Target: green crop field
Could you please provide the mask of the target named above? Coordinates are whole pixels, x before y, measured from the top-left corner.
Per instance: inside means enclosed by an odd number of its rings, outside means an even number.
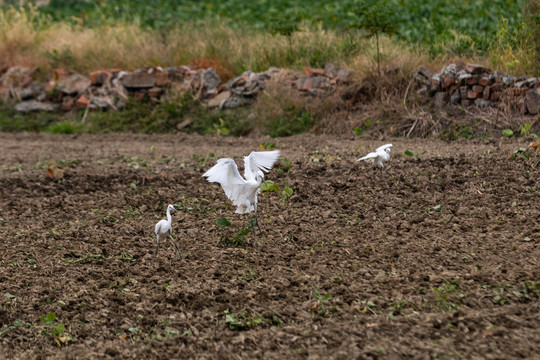
[[[101,1],[54,0],[40,10],[58,21],[75,21],[84,17],[85,24],[89,26],[97,26],[120,20],[155,29],[165,29],[181,25],[187,22],[194,24],[217,20],[227,22],[230,27],[249,27],[264,31],[275,32],[286,32],[304,26],[312,27],[317,26],[342,31],[346,31],[362,21],[362,14],[357,10],[368,1],[351,0],[315,1],[267,0],[239,1],[235,0],[177,1],[151,0],[147,1],[137,0]],[[454,43],[456,38],[466,38],[457,45],[454,51],[467,51],[472,47],[480,51],[487,50],[501,26],[514,30],[519,29],[522,19],[522,11],[523,1],[509,0],[495,0],[491,1],[477,0],[395,0],[387,3],[396,26],[395,36],[399,39],[426,47],[433,52],[441,51],[440,43]]]

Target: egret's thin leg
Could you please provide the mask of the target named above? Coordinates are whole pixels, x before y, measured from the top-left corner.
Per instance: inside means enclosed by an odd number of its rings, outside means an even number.
[[[258,220],[257,211],[255,214],[255,222],[260,233],[261,234],[262,234],[262,230],[258,222]]]
[[[254,236],[255,241],[256,240],[255,225],[254,227],[253,221],[253,217],[250,213],[249,217],[250,215],[250,226]]]
[[[388,175],[392,176],[392,174],[385,168],[383,168],[386,172]]]
[[[171,236],[173,235],[169,235],[169,237],[173,243],[177,251],[180,258],[181,259],[182,259],[182,255],[181,254],[178,246],[176,242],[175,242],[173,237]]]
[[[156,238],[156,248],[155,252],[154,261],[155,262],[157,257],[159,244],[159,234]]]

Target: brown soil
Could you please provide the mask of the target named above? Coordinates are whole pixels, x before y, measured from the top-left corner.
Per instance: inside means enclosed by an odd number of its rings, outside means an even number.
[[[0,298],[0,347],[4,358],[246,358],[340,358],[492,358],[503,359],[540,357],[540,249],[537,169],[525,162],[509,160],[507,155],[526,144],[504,139],[446,142],[430,140],[344,138],[306,135],[281,139],[257,138],[221,138],[186,135],[171,136],[111,135],[54,136],[37,134],[0,134],[0,239]],[[286,204],[277,191],[260,197],[260,221],[264,234],[254,242],[250,234],[240,246],[226,246],[247,224],[249,218],[235,214],[219,185],[207,183],[201,176],[220,156],[240,158],[271,141],[292,164],[287,171],[283,159],[266,177],[282,187],[287,184],[295,190]],[[178,205],[173,217],[174,232],[184,258],[180,260],[169,242],[160,246],[157,262],[153,262],[153,228],[169,202]],[[354,159],[389,140],[394,143],[394,155],[388,166],[393,178]],[[222,230],[215,221],[224,216],[233,223]],[[57,315],[51,326],[39,320],[51,312]],[[53,327],[64,323],[66,332],[55,338]],[[407,148],[420,155],[414,158],[403,155]]]

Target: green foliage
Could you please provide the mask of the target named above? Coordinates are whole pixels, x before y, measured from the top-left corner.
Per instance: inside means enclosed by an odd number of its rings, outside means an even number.
[[[41,333],[49,336],[53,338],[54,342],[58,347],[65,346],[72,340],[71,336],[67,330],[66,332],[65,325],[62,323],[55,325],[54,324],[56,320],[56,315],[53,311],[44,317],[40,317],[40,321],[44,324],[42,328]]]
[[[313,115],[309,112],[305,112],[301,109],[289,109],[288,113],[292,112],[291,115],[282,116],[282,115],[270,117],[267,120],[265,124],[266,132],[270,137],[280,137],[298,134],[305,132],[312,128],[316,121]]]
[[[457,280],[449,280],[451,281],[444,280],[443,284],[438,287],[433,287],[432,290],[436,297],[435,301],[436,309],[441,312],[453,311],[458,309],[460,303],[455,297],[461,298],[465,296],[458,292],[461,288]]]
[[[220,227],[221,228],[227,227],[231,225],[231,223],[228,219],[224,217],[221,217],[217,219],[217,223]]]
[[[276,191],[280,191],[280,189],[278,185],[276,184],[271,180],[265,180],[261,185],[261,187],[260,188],[263,193],[267,193]]]
[[[79,123],[75,123],[68,121],[63,121],[61,122],[57,122],[49,126],[46,131],[49,133],[54,134],[70,134],[81,133],[84,127],[83,124]]]
[[[410,157],[414,157],[415,155],[415,154],[412,150],[408,149],[403,153],[406,155]]]
[[[237,313],[231,313],[228,308],[224,311],[225,317],[225,324],[232,330],[245,330],[256,327],[262,324],[265,319],[261,316],[247,316],[246,312],[242,311]]]
[[[360,24],[365,28],[385,32],[390,27],[396,27],[396,35],[399,39],[418,44],[428,48],[434,53],[446,50],[446,44],[454,44],[455,50],[467,50],[470,46],[482,50],[488,49],[497,32],[500,19],[506,19],[509,28],[516,28],[522,21],[522,7],[525,1],[507,0],[493,0],[488,2],[479,0],[449,2],[445,0],[399,0],[385,1],[379,4],[372,0],[324,0],[307,1],[277,0],[270,2],[263,0],[245,1],[223,0],[168,2],[160,0],[136,1],[126,0],[110,1],[92,0],[88,1],[62,0],[51,0],[49,4],[39,10],[55,20],[79,23],[84,16],[85,26],[96,27],[120,21],[124,21],[155,29],[169,29],[190,21],[194,26],[206,24],[213,19],[228,19],[231,26],[277,33],[286,36],[301,29],[301,25],[314,27],[320,24],[325,28],[336,29],[345,29]],[[52,61],[61,61],[68,54],[61,50],[48,54]],[[525,14],[526,19],[532,29],[536,29],[534,18],[526,16],[533,12],[530,8]],[[461,40],[456,43],[456,38]]]
[[[514,133],[511,129],[506,129],[502,131],[502,135],[509,138],[513,137]]]

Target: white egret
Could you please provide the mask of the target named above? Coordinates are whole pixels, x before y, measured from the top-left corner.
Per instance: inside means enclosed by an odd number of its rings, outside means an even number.
[[[251,152],[250,155],[244,157],[244,179],[240,174],[237,166],[233,159],[227,158],[222,158],[218,160],[216,164],[203,175],[210,182],[215,182],[220,183],[226,195],[233,203],[237,208],[235,213],[244,214],[254,212],[255,218],[255,223],[261,232],[257,217],[257,195],[260,191],[260,187],[264,179],[264,172],[269,172],[273,165],[278,160],[280,153],[278,149],[273,151],[259,152]],[[255,231],[251,218],[250,223],[255,237]]]
[[[155,227],[156,241],[156,248],[155,252],[154,261],[156,260],[158,251],[159,243],[160,239],[166,240],[168,237],[172,241],[181,259],[182,257],[180,251],[177,245],[172,236],[172,218],[170,212],[175,210],[173,205],[169,204],[167,208],[166,216],[167,214],[167,220],[163,219],[158,222]]]
[[[390,175],[389,171],[384,167],[384,163],[389,161],[390,157],[392,144],[385,144],[385,145],[378,147],[376,150],[357,160],[358,161],[373,159],[373,163],[374,167],[377,167],[381,169],[381,171],[384,170]]]

